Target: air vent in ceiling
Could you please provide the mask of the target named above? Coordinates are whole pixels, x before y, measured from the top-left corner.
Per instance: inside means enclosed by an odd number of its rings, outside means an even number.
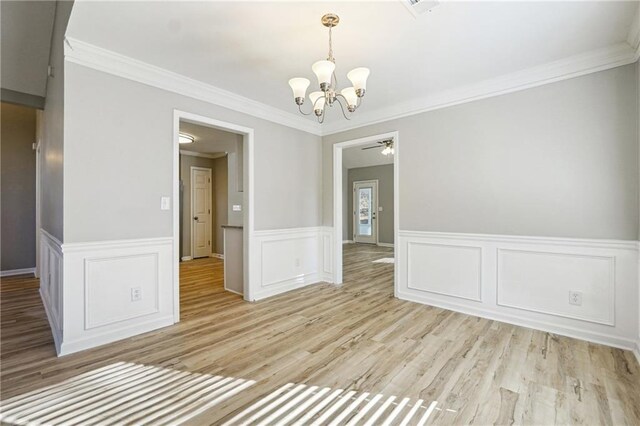
[[[425,13],[431,10],[435,7],[439,5],[439,0],[401,0],[402,2],[415,17]]]

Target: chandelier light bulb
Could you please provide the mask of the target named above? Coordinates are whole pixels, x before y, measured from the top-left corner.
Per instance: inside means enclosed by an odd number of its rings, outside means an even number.
[[[332,75],[335,69],[335,63],[328,60],[322,60],[315,62],[312,66],[312,71],[316,74],[320,88],[325,92],[329,87],[331,85]]]
[[[316,116],[322,115],[325,105],[325,101],[326,101],[324,92],[318,91],[309,94],[310,99]]]
[[[347,77],[351,82],[358,96],[363,97],[366,90],[366,85],[367,79],[370,73],[369,69],[364,67],[360,67],[354,69],[347,74]]]
[[[344,97],[347,102],[349,110],[355,110],[356,107],[358,102],[358,97],[356,93],[356,91],[354,87],[349,87],[342,90],[341,93]]]
[[[310,84],[309,80],[305,78],[293,78],[289,80],[289,84],[293,92],[294,99],[299,106],[303,103],[306,96],[306,91]]]

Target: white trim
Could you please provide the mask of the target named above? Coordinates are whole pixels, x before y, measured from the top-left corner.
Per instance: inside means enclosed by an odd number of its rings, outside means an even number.
[[[213,154],[203,153],[185,150],[180,150],[180,155],[184,155],[189,156],[206,158],[213,159],[220,158],[224,157],[228,155],[226,152],[222,153]]]
[[[187,261],[189,261],[193,260],[192,256],[184,256],[180,259],[184,262]]]
[[[639,340],[635,342],[635,345],[633,349],[633,352],[639,364],[640,364],[640,338]]]
[[[389,243],[379,242],[376,244],[381,247],[385,247],[394,248],[394,244],[393,243]]]
[[[243,181],[244,185],[243,198],[243,203],[245,207],[245,213],[243,217],[243,246],[244,254],[243,258],[244,276],[244,299],[248,301],[254,300],[253,295],[254,289],[259,285],[254,277],[254,268],[251,263],[255,255],[253,251],[254,225],[254,129],[196,114],[174,109],[173,118],[173,144],[174,148],[173,157],[173,244],[174,248],[173,263],[174,311],[173,320],[178,323],[180,319],[180,311],[179,296],[180,292],[179,277],[179,229],[180,229],[178,204],[179,200],[179,136],[181,120],[193,123],[216,128],[234,133],[243,134]]]
[[[201,257],[205,257],[210,256],[210,251],[212,247],[212,230],[213,226],[211,209],[212,205],[212,190],[213,186],[212,179],[212,169],[210,168],[194,166],[190,166],[190,201],[191,199],[190,208],[190,226],[191,248],[191,257],[195,258],[195,232],[193,216],[194,218],[194,204],[195,200],[194,193],[194,171],[200,170],[201,171],[208,171],[208,198],[209,202],[207,207],[208,211],[207,236],[208,234],[208,248],[209,254]]]
[[[42,287],[40,287],[39,292],[46,316],[51,328],[52,334],[54,341],[54,345],[56,349],[56,353],[59,357],[61,355],[62,335],[62,331],[58,329],[57,323],[55,318],[50,311],[49,303],[46,297],[43,292]]]
[[[402,291],[397,294],[398,299],[424,304],[479,317],[543,331],[561,335],[600,344],[611,346],[628,350],[633,350],[634,344],[634,340],[625,337],[591,331],[586,331],[568,326],[561,326],[550,322],[528,319],[523,319],[519,316],[496,312],[488,311],[480,307],[475,308],[465,304],[438,300],[414,294],[408,294]]]
[[[638,241],[496,235],[414,231],[401,230],[396,245],[396,256],[400,256],[398,298],[444,308],[464,313],[632,350],[638,337],[638,308],[637,289],[639,260]],[[432,291],[430,286],[414,288],[410,274],[418,272],[423,281],[428,276],[415,267],[423,261],[425,254],[411,253],[408,249],[414,244],[450,245],[481,248],[481,297],[479,301],[468,300],[456,294],[444,294]],[[510,285],[516,276],[525,281],[518,292],[535,292],[537,287],[535,279],[528,280],[527,267],[540,264],[535,255],[550,256],[551,261],[562,266],[559,273],[569,276],[568,281],[563,283],[560,291],[528,303],[525,294],[519,299]],[[587,292],[588,301],[580,308],[563,307],[560,297],[573,289]],[[583,268],[582,263],[575,263],[576,259],[595,265],[591,275],[572,279],[571,268]],[[505,255],[519,253],[524,255],[509,263],[510,281],[504,281],[507,266]],[[475,288],[475,279],[467,277],[462,284],[465,289]],[[591,276],[597,289],[585,291],[585,283]],[[451,264],[470,271],[476,263]],[[599,298],[594,306],[594,294]]]
[[[640,37],[636,17],[625,42],[598,49],[461,87],[432,94],[426,97],[370,111],[362,111],[350,121],[339,120],[321,125],[294,112],[289,112],[167,70],[70,37],[65,38],[65,60],[70,62],[186,96],[316,135],[324,136],[356,128],[469,102],[535,87],[629,64],[637,61],[640,54]]]
[[[158,88],[203,101],[269,121],[317,135],[321,135],[321,127],[318,123],[295,112],[288,112],[211,85],[195,80],[179,74],[91,44],[67,36],[65,46],[65,60],[70,62]]]
[[[87,242],[69,243],[65,243],[60,245],[63,253],[68,254],[66,253],[82,252],[92,250],[122,249],[127,248],[132,248],[153,245],[170,245],[174,242],[171,237],[157,237],[153,238],[128,239],[124,240],[108,240]]]
[[[342,152],[345,148],[369,144],[376,141],[393,138],[394,144],[394,241],[398,241],[399,231],[399,194],[400,182],[399,167],[400,163],[399,158],[400,150],[399,131],[395,131],[386,133],[373,135],[357,139],[349,140],[333,144],[333,246],[333,282],[341,285],[343,276],[342,253],[342,230],[343,226],[342,201],[342,194],[343,190],[342,179]],[[397,294],[398,278],[398,257],[396,254],[394,268],[394,294]]]
[[[639,251],[639,242],[635,240],[590,239],[549,237],[527,236],[496,234],[453,233],[443,232],[421,231],[411,231],[401,230],[401,236],[406,237],[420,237],[444,239],[467,240],[476,240],[496,242],[508,242],[534,244],[573,246],[596,248],[602,248]]]
[[[635,14],[626,39],[627,42],[634,51],[635,60],[638,60],[640,53],[640,7],[638,7]]]
[[[444,91],[434,93],[425,97],[369,111],[361,111],[353,117],[351,121],[338,120],[323,124],[322,136],[396,119],[505,94],[540,86],[589,74],[633,63],[637,60],[637,50],[625,42],[618,44],[595,50],[494,78]]]
[[[344,240],[343,239],[342,244],[354,244],[354,241],[352,240]]]
[[[31,274],[35,275],[36,268],[34,267],[30,267],[32,268],[26,268],[10,270],[0,271],[0,277],[4,277],[20,275]]]
[[[214,253],[210,253],[209,257],[212,258],[224,259],[224,255],[222,254]]]
[[[36,261],[34,275],[38,279],[40,275],[40,253],[41,235],[40,231],[41,225],[41,185],[42,149],[42,140],[44,121],[44,117],[43,110],[36,110],[36,141],[35,145],[36,163],[35,200],[35,255]]]

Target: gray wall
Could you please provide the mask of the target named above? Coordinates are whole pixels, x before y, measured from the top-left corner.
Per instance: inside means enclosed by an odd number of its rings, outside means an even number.
[[[182,211],[181,224],[181,256],[191,256],[191,229],[192,217],[190,212],[191,204],[191,186],[190,171],[192,166],[197,167],[202,167],[211,169],[212,178],[211,195],[211,242],[212,253],[223,254],[222,245],[217,243],[223,236],[221,225],[226,224],[218,220],[223,217],[227,218],[227,196],[228,192],[226,172],[227,173],[226,157],[215,159],[185,155],[180,155],[180,178],[183,185]],[[225,210],[221,213],[219,209]],[[222,182],[218,182],[219,178]]]
[[[634,240],[638,238],[638,113],[636,63],[556,83],[351,130],[323,137],[324,225],[332,225],[332,143],[398,130],[400,139],[399,167],[400,181],[400,229],[405,230],[563,237],[620,239]]]
[[[0,265],[0,270],[4,271],[35,267],[35,241],[36,177],[36,157],[32,145],[36,140],[36,110],[30,108],[1,103],[1,148],[0,152],[1,164],[0,188],[1,244],[2,251]]]
[[[56,6],[56,12],[52,40],[50,62],[53,67],[53,77],[48,77],[47,92],[43,117],[41,155],[42,160],[41,175],[41,227],[59,240],[64,242],[63,195],[64,191],[63,170],[64,152],[63,148],[64,134],[64,73],[64,35],[73,4],[73,1],[57,1]]]
[[[393,206],[394,196],[394,174],[393,165],[383,165],[379,166],[374,166],[348,169],[347,196],[347,201],[343,210],[347,213],[343,221],[343,234],[345,227],[347,230],[348,240],[353,240],[353,197],[353,183],[357,181],[374,180],[378,180],[378,206],[383,208],[383,212],[377,212],[378,230],[378,242],[383,243],[394,244],[394,211]]]
[[[207,103],[74,64],[69,62],[66,67],[65,130],[65,242],[76,242],[172,236],[172,212],[160,210],[160,197],[172,196],[173,110],[177,109],[254,128],[255,156],[255,226],[256,230],[317,226],[321,225],[322,163],[320,137]]]

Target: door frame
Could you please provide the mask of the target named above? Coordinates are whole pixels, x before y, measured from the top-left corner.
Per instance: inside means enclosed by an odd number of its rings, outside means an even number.
[[[254,130],[255,129],[180,110],[173,109],[173,127],[172,131],[173,147],[173,200],[172,204],[173,216],[172,224],[173,232],[173,300],[174,323],[180,322],[180,314],[179,247],[180,242],[179,237],[180,224],[179,219],[179,192],[180,182],[179,167],[180,147],[179,143],[180,121],[184,121],[210,127],[243,135],[243,207],[245,212],[243,216],[243,245],[244,299],[248,301],[254,300],[253,296],[256,285],[250,266],[250,259],[253,248],[254,222]]]
[[[399,243],[399,234],[400,210],[399,206],[400,164],[399,160],[400,150],[400,139],[398,130],[386,133],[377,134],[357,139],[348,140],[333,144],[333,280],[335,284],[341,284],[343,281],[342,247],[343,225],[343,219],[342,215],[343,209],[342,201],[343,189],[342,180],[343,176],[342,169],[342,158],[344,149],[368,144],[384,139],[392,138],[394,142],[394,159],[393,163],[394,167],[394,247]],[[398,291],[399,250],[394,250],[394,296],[397,297]]]
[[[373,184],[375,197],[372,196],[375,202],[375,206],[372,207],[372,209],[375,214],[375,222],[376,223],[372,222],[372,228],[375,228],[375,242],[366,244],[374,244],[378,245],[379,241],[378,212],[379,203],[378,196],[379,185],[377,179],[368,179],[370,180],[354,181],[353,184],[353,199],[352,208],[353,238],[353,242],[356,243],[356,227],[357,223],[356,216],[356,198],[355,193],[357,184],[362,184],[371,183]]]
[[[212,169],[210,168],[195,166],[190,166],[190,219],[191,253],[191,258],[195,260],[195,246],[194,242],[195,230],[193,218],[194,212],[194,199],[193,195],[194,183],[194,170],[208,171],[209,202],[208,208],[209,212],[208,226],[209,242],[209,252],[206,257],[211,257],[212,251],[211,241],[212,239],[212,215],[211,211],[212,201],[211,197],[213,185],[212,184]]]

